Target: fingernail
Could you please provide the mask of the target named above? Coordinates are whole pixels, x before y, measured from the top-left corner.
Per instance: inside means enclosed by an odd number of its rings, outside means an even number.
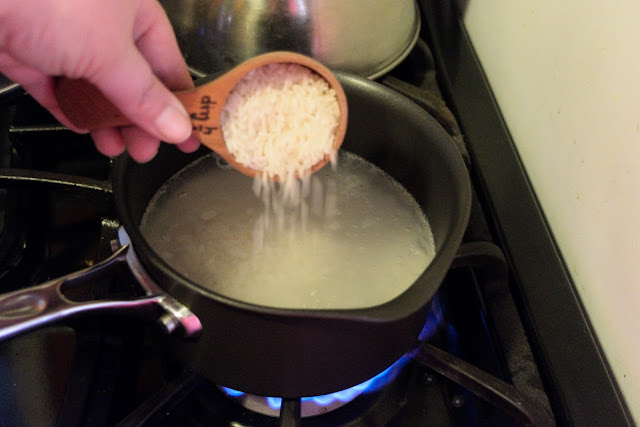
[[[187,139],[192,134],[192,125],[188,113],[180,103],[176,102],[169,105],[157,116],[155,124],[164,141],[174,143],[178,143]]]

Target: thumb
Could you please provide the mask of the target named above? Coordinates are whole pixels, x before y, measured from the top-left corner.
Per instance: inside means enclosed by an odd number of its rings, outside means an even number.
[[[103,69],[89,79],[117,108],[135,124],[150,134],[166,142],[177,143],[185,141],[192,134],[192,127],[190,117],[180,102],[160,81],[153,73],[148,63],[135,46],[131,45],[129,49],[112,65]]]

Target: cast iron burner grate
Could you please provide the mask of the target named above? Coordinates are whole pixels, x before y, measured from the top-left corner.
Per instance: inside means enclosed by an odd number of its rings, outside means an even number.
[[[422,337],[429,339],[391,368],[392,373],[383,385],[363,392],[343,406],[319,415],[303,417],[303,402],[299,399],[282,399],[280,404],[272,400],[272,410],[268,416],[246,408],[216,385],[189,371],[180,371],[158,391],[122,420],[121,425],[201,425],[213,421],[221,425],[416,425],[512,425],[549,425],[554,423],[547,406],[539,405],[536,399],[496,378],[504,375],[504,368],[493,351],[497,346],[486,326],[490,323],[483,313],[483,297],[479,283],[469,266],[484,264],[490,271],[503,261],[493,244],[480,243],[464,246],[454,268],[449,273],[439,292]],[[473,366],[439,348],[469,360]],[[465,300],[464,304],[452,304],[463,295]],[[504,266],[497,268],[499,275],[505,271]]]

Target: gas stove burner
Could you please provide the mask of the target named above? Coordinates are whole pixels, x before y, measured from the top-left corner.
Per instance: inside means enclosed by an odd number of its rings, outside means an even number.
[[[402,369],[414,356],[416,351],[414,350],[405,355],[384,371],[372,378],[360,384],[344,390],[325,395],[301,398],[301,417],[308,417],[325,414],[341,407],[352,401],[362,394],[372,393],[381,389],[394,380]],[[282,403],[282,398],[258,396],[250,394],[227,387],[218,386],[223,392],[246,408],[258,413],[274,417],[279,417]],[[431,309],[419,338],[420,341],[425,341],[435,334],[442,322],[442,308],[436,295],[432,301]]]
[[[328,413],[347,404],[363,394],[373,393],[381,389],[394,380],[404,367],[413,357],[412,353],[408,353],[378,375],[360,384],[344,390],[325,395],[301,398],[301,416],[305,418]],[[224,393],[246,408],[255,412],[272,417],[279,417],[282,403],[281,398],[259,396],[246,393],[222,386],[218,386]]]

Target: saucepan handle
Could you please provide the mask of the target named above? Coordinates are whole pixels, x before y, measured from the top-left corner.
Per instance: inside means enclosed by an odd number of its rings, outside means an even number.
[[[96,313],[135,314],[146,316],[159,315],[160,324],[169,332],[180,330],[186,336],[198,335],[200,323],[190,311],[165,293],[158,287],[144,283],[140,283],[146,295],[127,299],[115,299],[84,301],[79,302],[69,299],[64,293],[65,286],[73,287],[90,282],[106,274],[113,274],[118,265],[128,264],[133,252],[127,243],[105,260],[91,267],[47,282],[33,287],[0,295],[0,341],[54,322],[83,313],[91,312]],[[186,318],[188,327],[180,327]]]

